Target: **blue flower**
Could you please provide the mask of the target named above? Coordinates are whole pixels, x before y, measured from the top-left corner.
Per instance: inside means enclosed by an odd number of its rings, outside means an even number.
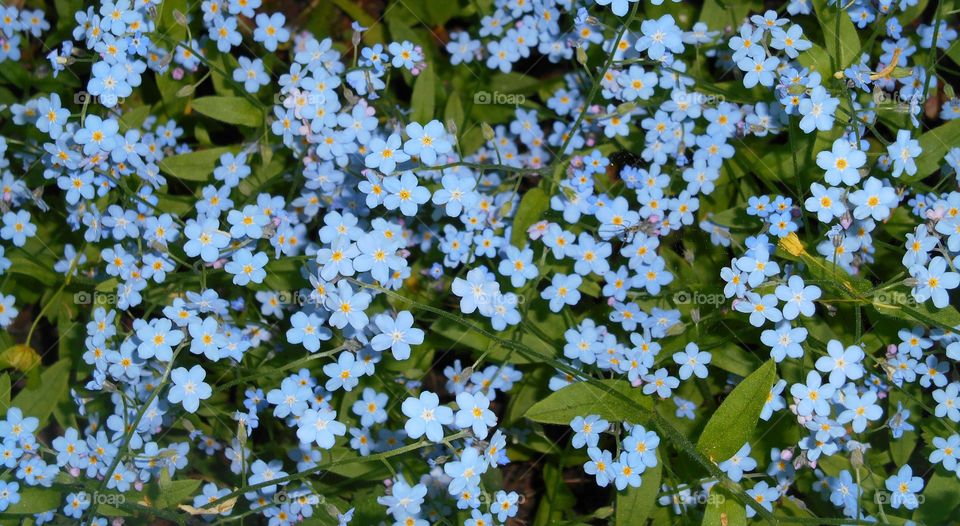
[[[843,404],[846,409],[839,414],[837,421],[841,424],[852,422],[853,431],[858,433],[863,432],[868,421],[874,421],[878,420],[882,417],[883,412],[880,406],[876,404],[877,397],[877,393],[873,391],[867,391],[861,395],[853,393],[847,393],[843,400]]]
[[[488,434],[488,429],[494,427],[497,422],[496,415],[489,409],[490,401],[487,395],[481,392],[472,394],[470,393],[462,392],[457,395],[456,399],[459,409],[455,416],[455,425],[461,429],[471,429],[476,437],[482,440],[486,438]]]
[[[262,283],[267,274],[264,268],[268,260],[268,256],[262,252],[258,252],[254,254],[248,249],[240,249],[233,256],[232,260],[224,266],[225,271],[233,275],[233,283],[240,286],[243,286],[251,282],[256,283]]]
[[[499,285],[488,275],[488,271],[484,268],[477,267],[467,272],[466,279],[455,278],[452,283],[452,292],[460,298],[460,310],[465,314],[469,314],[479,309],[482,315],[489,316],[493,310],[493,297],[499,294]]]
[[[280,13],[274,13],[269,16],[263,13],[259,13],[255,19],[257,26],[253,33],[254,41],[262,43],[267,50],[272,52],[276,50],[278,43],[282,43],[288,41],[290,37],[290,32],[284,27],[285,21],[284,15]]]
[[[194,354],[202,354],[208,358],[215,361],[220,359],[222,349],[226,344],[226,339],[220,330],[217,320],[212,315],[202,319],[196,318],[191,321],[188,326],[188,331],[192,339],[190,348],[190,352]]]
[[[395,359],[400,360],[406,360],[410,355],[411,345],[421,345],[424,340],[424,331],[413,326],[414,319],[410,311],[400,311],[394,319],[385,314],[379,314],[374,319],[374,323],[381,332],[370,340],[371,346],[374,350],[379,351],[390,349]]]
[[[363,329],[370,320],[364,311],[370,305],[371,297],[367,292],[355,292],[347,281],[339,281],[334,292],[329,293],[325,305],[332,312],[329,322],[334,328],[342,329],[348,324],[357,330]]]
[[[897,133],[896,141],[887,146],[887,150],[889,157],[893,163],[893,169],[892,173],[893,177],[898,177],[903,173],[910,175],[916,174],[917,168],[915,160],[923,150],[916,139],[912,139],[909,130],[899,130]]]
[[[575,433],[572,439],[572,444],[574,448],[591,447],[597,447],[599,439],[599,434],[607,430],[609,426],[609,422],[603,419],[598,415],[587,415],[586,417],[578,416],[573,419],[570,424]]]
[[[65,125],[70,115],[70,111],[62,107],[59,95],[55,93],[51,93],[49,98],[41,98],[37,106],[37,116],[36,127],[41,131],[49,134],[52,139],[57,139],[62,133]]]
[[[322,370],[329,378],[325,385],[325,389],[332,392],[342,388],[348,392],[358,385],[360,376],[363,376],[363,363],[356,360],[355,354],[350,351],[344,351],[339,354],[337,362],[325,365]]]
[[[550,285],[542,291],[541,296],[544,299],[549,301],[549,307],[552,312],[560,312],[564,305],[575,305],[580,301],[581,294],[578,289],[582,282],[582,278],[578,275],[569,275],[558,273],[554,274]]]
[[[331,449],[334,445],[337,436],[345,436],[347,427],[342,423],[336,420],[336,412],[332,410],[319,410],[309,409],[304,411],[298,422],[297,436],[302,444],[315,443],[322,449]]]
[[[37,227],[29,221],[32,219],[30,213],[24,210],[17,211],[8,211],[2,216],[3,226],[0,230],[0,238],[11,241],[15,246],[20,247],[24,246],[27,238],[33,237],[36,233]]]
[[[806,340],[808,333],[806,328],[802,327],[792,327],[788,321],[783,321],[778,323],[775,329],[766,329],[761,334],[761,342],[771,348],[771,357],[778,363],[782,361],[787,357],[795,358],[799,358],[803,356],[804,352],[801,344]]]
[[[268,84],[271,79],[264,69],[263,61],[260,59],[251,59],[242,56],[238,58],[239,65],[233,72],[232,77],[234,81],[243,83],[245,90],[250,93],[257,93],[261,86]]]
[[[603,6],[610,5],[613,13],[618,16],[623,17],[628,13],[629,7],[628,9],[629,3],[635,3],[639,0],[595,0],[596,4]]]
[[[226,248],[230,241],[230,236],[226,233],[219,230],[219,220],[212,218],[201,218],[197,220],[188,220],[184,229],[184,233],[188,240],[184,245],[183,249],[187,256],[194,257],[199,255],[204,262],[211,263],[217,260],[220,256],[220,249]]]
[[[227,6],[229,13],[235,15],[239,14],[249,18],[254,18],[255,10],[261,6],[261,0],[228,0]]]
[[[316,352],[320,347],[320,342],[328,340],[332,337],[332,332],[327,328],[323,326],[323,321],[317,314],[313,313],[308,314],[302,311],[298,311],[291,316],[291,327],[286,333],[287,341],[292,344],[303,344],[304,348],[311,352]]]
[[[430,442],[440,443],[443,439],[443,426],[454,424],[454,415],[451,408],[439,405],[439,399],[437,395],[429,391],[425,391],[420,394],[419,398],[409,397],[402,404],[401,408],[403,413],[408,419],[403,428],[410,438],[417,439],[424,435]]]
[[[772,512],[773,508],[773,504],[780,496],[780,491],[777,486],[772,487],[765,481],[760,481],[755,484],[753,488],[748,489],[746,493],[765,509]],[[750,506],[746,506],[746,517],[750,518],[756,515],[756,510]]]
[[[437,120],[433,120],[424,125],[414,122],[407,125],[405,129],[408,139],[404,144],[403,151],[411,156],[418,156],[422,162],[428,165],[437,165],[438,155],[446,155],[452,151],[452,145],[443,124]]]
[[[10,505],[16,504],[20,502],[19,483],[0,480],[0,512],[6,511]]]
[[[408,41],[401,42],[391,42],[388,47],[388,51],[392,57],[392,62],[393,67],[398,68],[402,67],[408,69],[413,69],[417,63],[421,61],[423,57],[419,50],[415,48],[414,44]]]
[[[242,41],[242,37],[237,28],[237,18],[233,17],[217,17],[209,28],[210,37],[216,41],[218,50],[224,53],[228,53],[232,47],[239,46]]]
[[[409,156],[401,150],[402,142],[400,135],[396,133],[389,136],[386,140],[379,138],[373,138],[368,146],[370,153],[365,156],[364,163],[367,168],[377,169],[381,172],[387,175],[391,174],[395,169],[397,164],[402,163],[409,160]]]
[[[628,486],[636,488],[641,486],[642,481],[640,476],[645,469],[645,467],[640,461],[639,457],[626,451],[622,451],[617,461],[614,462],[611,468],[614,473],[614,484],[618,491],[622,491]]]
[[[671,14],[666,14],[655,20],[644,20],[641,24],[641,31],[642,35],[635,44],[636,51],[646,51],[650,59],[659,61],[667,52],[679,54],[685,50],[682,38],[682,33]]]
[[[960,383],[952,382],[942,389],[936,389],[933,393],[933,399],[938,403],[934,409],[934,413],[936,417],[941,418],[946,417],[955,422],[960,422]]]
[[[835,112],[839,104],[839,99],[830,96],[824,87],[818,85],[812,89],[809,98],[805,98],[801,100],[798,108],[799,113],[803,116],[799,124],[800,129],[806,133],[811,133],[815,129],[819,131],[827,131],[833,128],[835,120]]]
[[[859,170],[866,162],[866,154],[852,146],[849,140],[842,137],[835,140],[830,151],[822,151],[817,154],[816,161],[818,166],[825,170],[825,181],[829,184],[835,186],[842,183],[848,186],[857,184],[860,180]]]
[[[509,517],[514,517],[519,509],[519,496],[516,492],[512,491],[508,493],[502,490],[498,490],[494,497],[494,501],[490,506],[491,513],[496,513],[498,521],[505,523]]]
[[[920,502],[916,494],[923,490],[924,482],[922,478],[913,476],[912,468],[908,465],[903,465],[896,474],[886,479],[885,484],[886,489],[891,493],[888,497],[890,506],[894,509],[898,509],[902,506],[909,510],[916,509]]]
[[[119,123],[111,118],[104,120],[97,116],[92,114],[86,116],[82,128],[76,131],[74,135],[74,141],[78,144],[83,146],[83,154],[91,156],[100,152],[109,152],[114,149],[116,142],[116,136],[119,129]]]
[[[204,382],[206,371],[199,365],[195,365],[189,370],[183,367],[178,367],[171,372],[172,385],[167,395],[167,400],[172,403],[181,403],[186,411],[190,413],[195,413],[199,407],[200,400],[209,398],[212,394],[211,386]]]
[[[891,213],[891,209],[897,205],[899,198],[895,189],[889,186],[884,185],[882,181],[871,176],[865,181],[863,189],[852,192],[848,197],[850,204],[855,206],[853,216],[857,219],[862,219],[870,217],[877,221],[887,220]]]
[[[585,473],[595,476],[598,486],[605,487],[616,477],[613,468],[614,464],[611,452],[606,450],[601,450],[596,447],[591,447],[586,451],[590,459],[584,465],[584,469]]]
[[[402,214],[409,217],[415,216],[420,205],[426,203],[430,198],[430,191],[420,185],[416,175],[411,172],[405,172],[400,177],[392,176],[383,179],[383,187],[386,194],[382,204],[389,210],[399,209]],[[380,168],[385,173],[389,173],[392,169],[386,172],[381,161]],[[401,162],[395,153],[395,162]]]
[[[830,401],[835,391],[835,387],[831,384],[822,384],[822,377],[815,371],[809,371],[807,375],[805,384],[798,383],[791,386],[790,393],[798,400],[797,409],[797,414],[801,416],[811,416],[814,414],[821,416],[827,416],[830,412]]]
[[[270,219],[257,205],[247,205],[243,207],[242,212],[238,210],[230,210],[227,217],[227,221],[231,226],[229,233],[232,238],[239,239],[246,236],[252,239],[258,239],[262,237],[264,228],[270,223]]]
[[[700,351],[696,343],[690,342],[686,346],[683,352],[678,352],[673,355],[673,359],[680,367],[678,375],[681,380],[685,380],[693,376],[700,378],[706,378],[708,374],[706,366],[711,360],[710,352]]]
[[[947,270],[947,260],[939,255],[930,260],[929,266],[917,265],[910,267],[909,272],[916,282],[912,290],[913,297],[919,302],[924,302],[931,298],[936,308],[945,308],[949,303],[949,296],[948,291],[958,287],[960,283],[960,273]]]
[[[751,451],[751,447],[749,443],[745,443],[733,456],[726,460],[719,463],[718,466],[720,470],[724,471],[733,482],[739,482],[743,477],[744,473],[752,471],[757,467],[757,463],[750,455]]]
[[[172,359],[172,348],[180,343],[184,336],[180,330],[172,328],[171,320],[164,318],[159,318],[141,326],[137,331],[137,337],[141,340],[137,348],[139,356],[144,360],[154,357],[161,361],[168,361]]]
[[[651,374],[644,375],[642,378],[645,383],[642,389],[643,393],[649,395],[655,393],[660,397],[665,399],[670,397],[672,390],[679,386],[679,380],[669,375],[668,371],[664,368],[660,368]]]
[[[452,495],[456,495],[466,488],[471,487],[479,486],[480,482],[480,476],[487,471],[489,465],[481,451],[473,447],[465,447],[458,460],[446,463],[443,468],[446,475],[452,478],[448,487],[448,492]]]
[[[88,83],[87,88],[91,95],[97,96],[100,104],[108,108],[116,106],[120,99],[130,96],[133,89],[127,81],[127,70],[122,64],[111,65],[103,60],[94,64],[91,71],[92,75]]]
[[[362,235],[357,241],[356,245],[357,255],[353,256],[353,268],[360,272],[369,272],[373,278],[382,284],[386,283],[390,280],[391,272],[398,271],[406,267],[406,260],[397,253],[397,241],[383,236],[370,233]]]
[[[388,400],[388,395],[384,393],[379,393],[371,388],[364,388],[360,399],[355,402],[352,407],[353,413],[360,417],[361,426],[367,427],[385,422],[387,418],[385,407]]]
[[[865,370],[862,364],[865,356],[863,349],[857,345],[853,345],[846,348],[837,340],[830,340],[827,345],[827,356],[818,357],[815,365],[816,369],[824,373],[829,373],[829,382],[838,389],[844,385],[847,379],[856,380],[863,377]]]

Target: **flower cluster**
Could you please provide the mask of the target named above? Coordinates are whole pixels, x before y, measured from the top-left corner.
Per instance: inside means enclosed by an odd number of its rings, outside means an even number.
[[[274,526],[315,523],[488,526],[508,523],[591,522],[616,514],[658,523],[713,514],[712,505],[766,520],[809,512],[809,522],[946,520],[952,511],[925,504],[924,489],[945,492],[960,485],[960,315],[954,305],[960,280],[960,101],[952,89],[956,13],[915,0],[792,0],[777,11],[710,1],[701,6],[632,0],[497,0],[460,5],[394,1],[370,19],[360,2],[315,2],[296,15],[261,0],[145,1],[100,0],[73,12],[70,2],[57,2],[55,13],[9,5],[0,9],[0,322],[3,344],[0,391],[0,514],[29,517],[37,525],[256,520]],[[355,20],[347,29],[313,27],[341,10]]]

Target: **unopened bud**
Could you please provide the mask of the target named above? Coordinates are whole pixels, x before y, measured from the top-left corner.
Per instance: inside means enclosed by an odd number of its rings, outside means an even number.
[[[481,122],[481,128],[482,134],[485,140],[490,141],[495,138],[495,133],[493,129],[490,125],[485,122]]]
[[[173,14],[174,19],[178,24],[183,26],[187,26],[188,22],[186,17],[180,10],[174,9]]]
[[[586,66],[587,62],[587,56],[585,50],[579,43],[576,47],[576,58],[579,64]]]
[[[858,469],[864,465],[864,455],[862,450],[858,446],[851,451],[851,455],[850,459],[851,465],[854,469]]]

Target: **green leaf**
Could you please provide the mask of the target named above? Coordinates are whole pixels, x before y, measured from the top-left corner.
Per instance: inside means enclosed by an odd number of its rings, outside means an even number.
[[[444,112],[444,120],[448,122],[453,122],[457,128],[458,134],[462,131],[465,118],[464,108],[458,92],[454,92],[448,97]]]
[[[8,507],[4,513],[18,515],[23,515],[41,513],[56,509],[60,506],[62,497],[60,491],[52,488],[32,487],[25,487],[21,482],[20,495],[20,501]]]
[[[160,162],[160,168],[165,172],[176,178],[189,181],[206,181],[212,178],[213,170],[221,155],[228,152],[235,152],[239,150],[239,145],[229,147],[220,147],[186,153],[165,158]]]
[[[615,526],[646,526],[647,519],[655,504],[657,495],[660,488],[660,483],[662,472],[662,460],[658,459],[657,465],[645,471],[641,477],[642,482],[639,488],[628,487],[626,491],[617,492],[616,501]]]
[[[436,76],[432,67],[428,67],[420,73],[415,82],[412,94],[411,105],[411,121],[424,124],[433,119],[435,111],[436,100]]]
[[[923,501],[921,501],[919,508],[914,512],[913,519],[921,523],[930,524],[947,524],[952,522],[949,518],[958,516],[954,513],[958,506],[957,495],[957,476],[951,472],[946,475],[942,475],[939,471],[935,471],[925,485],[922,492]]]
[[[383,26],[373,17],[363,10],[361,5],[351,0],[330,0],[334,4],[362,26],[369,28],[363,35],[363,41],[368,44],[373,44],[383,42],[384,38],[383,31]]]
[[[742,526],[747,524],[746,513],[745,506],[735,499],[731,493],[719,484],[715,484],[710,490],[704,515],[702,525],[705,526]]]
[[[263,113],[247,99],[242,97],[222,96],[208,96],[195,99],[191,104],[192,108],[199,113],[225,123],[251,127],[259,127],[263,121]]]
[[[53,285],[59,282],[60,276],[52,270],[52,265],[46,265],[39,261],[34,257],[27,254],[16,253],[9,256],[11,264],[7,271],[13,274],[18,274],[30,277],[45,285]]]
[[[516,213],[511,234],[511,244],[518,248],[524,248],[527,244],[527,229],[533,224],[543,218],[543,216],[549,209],[549,198],[545,192],[537,186],[527,191],[521,200]]]
[[[160,482],[160,491],[158,497],[154,503],[154,507],[162,509],[167,508],[172,508],[195,494],[202,481],[194,479],[188,479],[184,480],[180,480],[164,482]]]
[[[823,33],[825,48],[834,62],[831,67],[840,70],[846,68],[853,60],[857,59],[861,46],[856,28],[848,15],[840,12],[839,6],[848,4],[835,3],[831,5],[827,5],[827,0],[813,0],[813,5]],[[832,72],[821,72],[827,79]]]
[[[138,128],[145,120],[149,116],[152,109],[150,105],[145,105],[127,111],[122,114],[119,120],[123,130]]]
[[[549,424],[568,425],[574,417],[596,414],[610,421],[627,421],[633,423],[642,423],[647,421],[653,409],[652,399],[624,380],[602,380],[594,382],[578,381],[563,388],[535,404],[525,413],[525,417],[537,422]]]
[[[535,76],[531,75],[525,75],[520,73],[511,72],[494,74],[490,80],[490,89],[493,93],[500,94],[532,94],[536,92],[540,84],[541,80]]]
[[[936,171],[944,164],[943,159],[949,149],[957,144],[957,138],[960,134],[960,120],[952,120],[921,135],[918,141],[922,150],[920,156],[916,159],[917,171],[914,175],[901,177],[906,182],[911,182],[923,179]],[[955,44],[954,48],[960,48]]]
[[[774,360],[768,360],[765,364],[747,377],[728,395],[712,416],[706,425],[697,443],[697,450],[716,462],[726,460],[735,454],[751,437],[756,427],[761,412],[776,378],[776,368]]]
[[[0,375],[0,417],[3,417],[6,413],[10,406],[11,388],[11,381],[9,376],[6,372]]]
[[[533,526],[547,526],[562,522],[566,513],[573,508],[577,500],[569,487],[565,484],[563,471],[556,464],[545,464],[543,472],[544,488],[543,496],[540,500],[534,520]]]
[[[61,359],[43,371],[40,377],[40,384],[36,388],[28,386],[19,392],[12,401],[11,406],[20,408],[25,416],[32,416],[38,419],[42,428],[56,405],[67,395],[70,370],[70,361],[66,359]]]

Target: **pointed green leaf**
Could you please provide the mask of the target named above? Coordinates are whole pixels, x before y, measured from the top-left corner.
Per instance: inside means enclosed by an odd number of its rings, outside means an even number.
[[[70,370],[70,360],[62,359],[49,367],[41,373],[39,385],[35,387],[26,387],[12,400],[11,406],[20,408],[25,416],[32,416],[37,418],[42,429],[56,405],[67,395]]]
[[[630,383],[624,380],[603,380],[592,382],[578,381],[561,389],[535,404],[525,413],[525,417],[537,422],[551,424],[568,425],[574,417],[596,414],[610,421],[627,421],[633,423],[644,423],[649,417],[653,406],[650,397],[643,394],[640,388],[633,387]]]
[[[263,121],[263,113],[248,100],[242,97],[220,96],[208,96],[195,99],[191,104],[192,108],[199,113],[225,123],[251,127],[256,127],[261,125]]]
[[[642,526],[646,525],[648,517],[654,507],[659,489],[662,472],[662,460],[658,459],[657,465],[645,471],[641,477],[642,484],[639,488],[628,487],[625,491],[617,492],[616,501],[615,526]]]
[[[774,360],[768,360],[765,364],[744,379],[725,399],[712,416],[706,425],[697,443],[697,450],[716,462],[728,459],[749,441],[756,427],[761,412],[776,378],[776,368]]]
[[[235,152],[239,150],[239,145],[229,147],[220,147],[186,153],[165,158],[160,162],[160,167],[163,171],[176,178],[189,181],[206,181],[212,178],[213,170],[221,155],[228,152]]]
[[[528,237],[527,230],[534,223],[542,219],[544,215],[549,209],[549,198],[543,190],[538,187],[536,187],[527,191],[521,200],[515,217],[511,234],[511,244],[521,249],[526,246]]]
[[[426,67],[419,75],[416,79],[412,95],[411,108],[411,121],[424,124],[433,119],[435,111],[436,101],[436,76],[432,67]]]

